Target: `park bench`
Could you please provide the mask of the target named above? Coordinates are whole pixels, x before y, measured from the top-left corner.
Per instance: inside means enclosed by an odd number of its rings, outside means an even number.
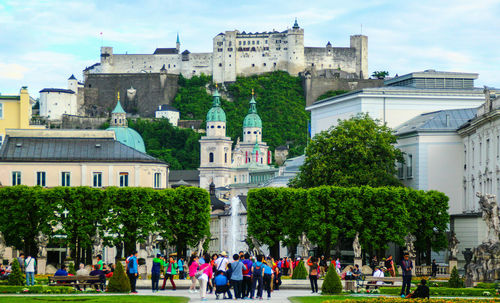
[[[85,288],[87,286],[100,285],[100,276],[50,276],[48,278],[49,282],[49,286],[72,286],[78,289],[81,287]]]
[[[369,287],[401,287],[402,283],[402,277],[384,277],[364,276],[363,280],[361,285],[366,287],[366,289],[369,289]],[[379,285],[375,284],[380,281],[385,283],[381,285]],[[395,282],[399,282],[398,286]],[[412,286],[414,286],[413,283]]]

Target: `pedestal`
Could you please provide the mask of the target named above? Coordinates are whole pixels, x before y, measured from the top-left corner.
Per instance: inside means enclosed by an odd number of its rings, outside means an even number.
[[[145,280],[147,280],[148,276],[147,278],[148,273],[147,270],[147,266],[145,265],[140,265],[138,269],[139,273],[139,275],[140,279]]]
[[[46,274],[46,270],[47,260],[48,259],[44,258],[41,257],[36,260],[37,262],[37,274],[45,275]]]
[[[454,267],[457,267],[458,270],[458,261],[455,259],[450,259],[449,262],[449,273],[450,275]]]
[[[354,258],[354,265],[358,265],[361,270],[362,267],[362,259],[360,258]]]

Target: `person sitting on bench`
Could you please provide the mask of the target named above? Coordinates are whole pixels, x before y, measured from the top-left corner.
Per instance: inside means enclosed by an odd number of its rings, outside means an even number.
[[[409,294],[406,298],[425,298],[429,299],[430,295],[430,290],[428,286],[426,284],[427,281],[424,279],[422,279],[416,290]]]
[[[99,277],[99,281],[94,283],[96,290],[100,291],[104,291],[104,287],[106,283],[106,279],[104,271],[100,270],[100,264],[97,264],[93,266],[93,268],[94,270],[90,272],[89,276],[97,276]]]

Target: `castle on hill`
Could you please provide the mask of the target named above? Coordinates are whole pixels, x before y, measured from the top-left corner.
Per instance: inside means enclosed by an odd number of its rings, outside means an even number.
[[[266,142],[262,142],[262,121],[257,112],[257,104],[253,94],[249,104],[249,111],[243,121],[243,141],[238,138],[233,150],[231,138],[226,136],[226,116],[221,104],[219,92],[216,88],[213,94],[212,108],[208,112],[206,118],[206,135],[200,139],[200,188],[209,189],[211,185],[217,187],[220,192],[226,192],[231,196],[246,195],[249,189],[257,187],[261,184],[277,176],[279,170],[271,166],[271,152]]]
[[[163,70],[170,74],[181,74],[186,77],[203,74],[212,75],[214,83],[234,82],[237,76],[249,76],[279,70],[288,72],[292,75],[297,75],[301,72],[321,70],[340,70],[349,74],[353,78],[364,79],[368,78],[368,37],[363,35],[350,35],[350,47],[333,47],[329,41],[325,47],[304,47],[304,31],[295,20],[293,27],[281,32],[276,31],[257,33],[240,32],[237,30],[220,33],[213,38],[213,52],[201,53],[190,53],[187,49],[181,53],[180,42],[178,34],[175,48],[157,48],[153,54],[113,54],[113,47],[101,47],[101,61],[84,70],[85,74],[121,74],[144,73],[157,73]]]

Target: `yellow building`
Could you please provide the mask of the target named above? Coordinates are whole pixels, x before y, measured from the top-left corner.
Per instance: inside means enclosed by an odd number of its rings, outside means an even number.
[[[0,95],[0,146],[5,138],[6,129],[42,129],[46,126],[36,125],[32,125],[30,124],[32,113],[32,106],[34,102],[29,96],[27,87],[23,86],[21,89],[19,95]]]

